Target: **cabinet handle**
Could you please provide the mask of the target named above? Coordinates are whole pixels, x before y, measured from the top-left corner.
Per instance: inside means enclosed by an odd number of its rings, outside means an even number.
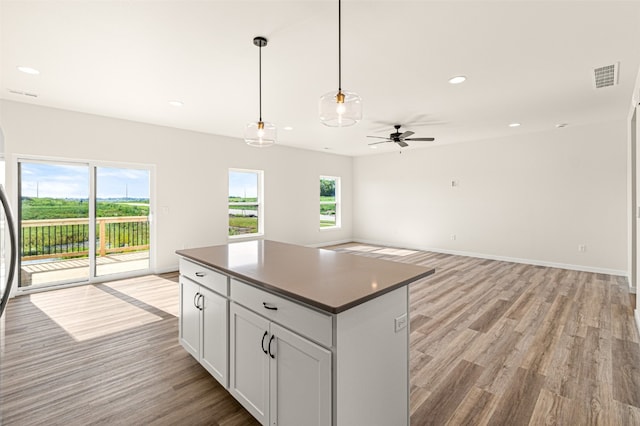
[[[197,301],[198,296],[199,298],[200,293],[198,292],[196,292],[194,296],[193,303],[195,307],[199,309],[199,308]]]
[[[201,312],[204,308],[204,303],[200,304],[201,299],[203,302],[204,298],[204,295],[202,294],[201,293],[197,301],[198,303],[198,307]]]
[[[195,275],[198,277],[204,277],[205,275],[205,273],[203,272],[195,272]]]
[[[265,302],[263,302],[264,309],[265,308],[269,310],[277,310],[279,309],[275,306],[269,303]]]
[[[275,357],[275,356],[271,351],[271,345],[275,338],[275,335],[272,334],[270,340],[269,339],[268,352],[269,356],[274,359]]]
[[[261,347],[264,353],[267,354],[268,354],[267,350],[264,347],[264,341],[266,336],[267,338],[268,332],[269,331],[265,331],[265,332],[262,338]]]

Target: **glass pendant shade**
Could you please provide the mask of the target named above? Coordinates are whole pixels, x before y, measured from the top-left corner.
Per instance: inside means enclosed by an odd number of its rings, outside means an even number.
[[[320,99],[319,104],[319,109],[320,121],[325,125],[331,127],[345,127],[354,125],[362,119],[362,102],[360,96],[353,92],[343,91],[333,92],[325,93]]]
[[[276,142],[276,126],[273,124],[268,122],[264,122],[262,118],[262,66],[261,51],[263,47],[267,46],[267,39],[259,36],[253,38],[253,44],[259,48],[259,120],[256,122],[251,122],[246,125],[244,135],[244,139],[247,144],[253,147],[268,147],[274,145]]]
[[[258,122],[252,122],[247,124],[245,128],[244,139],[247,144],[254,147],[267,147],[273,145],[276,141],[276,126],[271,123],[270,122]]]

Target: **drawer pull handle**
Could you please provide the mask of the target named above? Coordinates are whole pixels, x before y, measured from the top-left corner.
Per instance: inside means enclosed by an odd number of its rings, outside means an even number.
[[[265,302],[263,302],[264,309],[265,308],[269,310],[273,310],[275,311],[279,309],[275,306],[269,303]]]
[[[200,277],[200,278],[205,276],[205,273],[203,272],[197,272],[194,274],[198,277]]]
[[[271,337],[269,341],[268,349],[268,353],[271,358],[274,359],[275,357],[275,356],[271,351],[271,345],[275,338],[275,335],[271,335]]]
[[[268,351],[265,349],[264,344],[265,337],[267,337],[268,333],[266,330],[262,338],[261,347],[264,353],[267,354],[268,354]]]

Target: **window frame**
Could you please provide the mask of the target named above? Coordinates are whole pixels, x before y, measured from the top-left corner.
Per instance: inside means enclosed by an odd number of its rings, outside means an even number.
[[[229,215],[227,215],[227,236],[229,240],[249,239],[264,236],[264,170],[237,168],[229,168],[227,175],[227,210],[229,210],[231,206],[257,206],[258,231],[256,233],[252,233],[235,235],[229,235]],[[233,172],[246,173],[253,173],[257,175],[257,198],[256,202],[230,202],[229,198],[231,195],[229,190],[230,178],[230,174]]]
[[[323,180],[335,180],[335,201],[322,201],[321,197],[320,192],[318,193],[319,201],[319,206],[326,205],[331,205],[335,204],[335,210],[336,216],[335,225],[323,226],[319,222],[319,228],[321,231],[330,230],[341,229],[341,178],[338,176],[320,175],[318,183]]]

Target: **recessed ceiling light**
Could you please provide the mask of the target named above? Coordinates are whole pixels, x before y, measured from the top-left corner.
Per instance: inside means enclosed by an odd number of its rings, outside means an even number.
[[[517,127],[521,126],[521,123],[513,122],[515,123],[511,123],[510,122],[509,127]]]
[[[451,78],[447,81],[451,84],[459,84],[464,82],[465,80],[466,82],[466,76],[456,76]]]
[[[184,105],[184,103],[180,101],[176,100],[172,100],[168,102],[171,106],[178,107],[183,107]]]
[[[568,123],[560,123],[555,125],[556,128],[563,128],[568,126]]]
[[[370,148],[372,149],[376,149],[379,148],[375,145],[370,145]]]
[[[283,130],[285,130],[289,131],[293,130],[293,127],[289,126],[285,126],[284,128],[283,126]]]
[[[33,75],[37,75],[41,73],[38,70],[31,67],[23,66],[18,66],[17,69],[22,72],[28,74]]]

